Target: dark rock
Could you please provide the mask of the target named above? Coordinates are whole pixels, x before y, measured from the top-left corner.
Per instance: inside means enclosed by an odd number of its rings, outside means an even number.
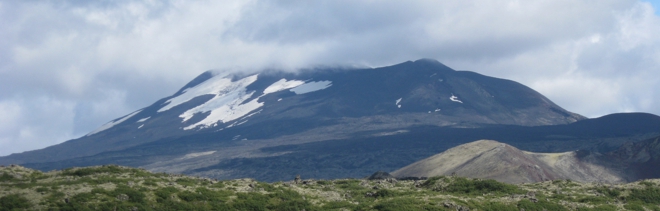
[[[120,194],[116,196],[117,200],[121,201],[125,201],[129,200],[129,196],[125,194]]]
[[[526,194],[526,195],[531,198],[534,198],[536,193],[533,191],[531,191]]]
[[[387,172],[381,171],[377,171],[368,178],[370,180],[376,180],[391,179],[395,177],[393,176]]]

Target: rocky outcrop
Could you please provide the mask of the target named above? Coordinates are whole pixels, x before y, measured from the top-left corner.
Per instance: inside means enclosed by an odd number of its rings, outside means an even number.
[[[377,171],[379,172],[376,172],[369,177],[368,176],[368,180],[380,180],[391,179],[395,177],[393,176],[387,172],[381,171]]]

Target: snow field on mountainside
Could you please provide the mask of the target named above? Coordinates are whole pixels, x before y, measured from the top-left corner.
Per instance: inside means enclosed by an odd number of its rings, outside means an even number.
[[[105,124],[93,131],[87,134],[86,136],[89,136],[97,133],[108,129],[116,125],[121,123],[130,118],[141,111],[143,109],[141,109],[129,114],[122,118],[114,121],[109,122]]]

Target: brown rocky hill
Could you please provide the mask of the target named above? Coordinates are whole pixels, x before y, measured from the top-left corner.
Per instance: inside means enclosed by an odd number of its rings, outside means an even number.
[[[611,163],[605,162],[612,159],[609,155],[603,155],[581,151],[575,151],[560,153],[538,153],[523,151],[510,145],[490,140],[481,140],[454,147],[444,152],[424,159],[392,172],[395,177],[430,177],[444,175],[453,175],[476,178],[487,178],[509,183],[521,183],[538,182],[550,180],[565,179],[583,182],[595,182],[618,183],[625,182],[630,179],[620,169],[617,161]]]

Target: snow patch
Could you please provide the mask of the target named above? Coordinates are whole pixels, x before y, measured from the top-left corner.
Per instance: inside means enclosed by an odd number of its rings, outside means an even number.
[[[139,129],[143,127],[145,125],[143,124],[141,125],[136,129]]]
[[[143,122],[149,119],[150,119],[150,117],[146,117],[146,118],[141,119],[136,122]]]
[[[333,85],[331,81],[313,81],[315,82],[311,82],[303,84],[289,90],[297,94],[304,94],[308,93],[325,89]]]
[[[165,102],[168,103],[157,111],[160,112],[166,111],[176,106],[189,101],[194,98],[203,95],[209,94],[218,95],[222,95],[237,89],[241,88],[242,83],[240,81],[232,82],[230,78],[225,78],[226,75],[217,75],[193,87],[191,87],[183,91],[183,93]]]
[[[187,159],[203,156],[210,155],[216,152],[217,151],[209,151],[205,152],[191,153],[187,154],[181,158],[180,158],[181,160],[186,159]]]
[[[132,117],[141,111],[143,110],[141,109],[136,111],[135,111],[119,119],[111,121],[105,124],[93,131],[87,134],[86,136],[89,136],[100,132],[108,129],[123,122],[128,119]]]
[[[210,100],[203,104],[189,110],[180,115],[184,122],[192,118],[194,114],[199,113],[210,112],[210,114],[204,119],[194,124],[185,127],[184,130],[192,129],[201,126],[204,128],[217,125],[218,121],[225,123],[239,118],[263,106],[263,103],[258,102],[259,98],[256,98],[246,103],[242,103],[251,98],[255,91],[248,93],[246,87],[253,83],[257,80],[258,75],[253,75],[231,83],[230,84],[222,83],[222,86],[212,86],[220,89],[214,91],[216,95]]]
[[[400,101],[401,103],[402,98],[398,98],[400,99],[397,99],[395,105],[399,108],[401,108]]]
[[[452,97],[451,95],[450,100],[455,102],[462,103],[464,103],[460,100],[458,100],[458,97],[457,97],[452,94]]]
[[[439,109],[435,109],[434,112],[438,112],[442,110],[438,108]]]
[[[277,100],[278,102],[282,100],[282,98],[280,98]]]
[[[282,79],[267,87],[263,92],[263,94],[268,94],[288,89],[294,88],[301,85],[305,84],[305,82],[303,81],[295,80],[287,81],[286,79]]]
[[[398,134],[407,133],[410,131],[408,130],[396,130],[398,131],[386,132],[379,133],[372,135],[375,136],[387,136],[394,135]]]

